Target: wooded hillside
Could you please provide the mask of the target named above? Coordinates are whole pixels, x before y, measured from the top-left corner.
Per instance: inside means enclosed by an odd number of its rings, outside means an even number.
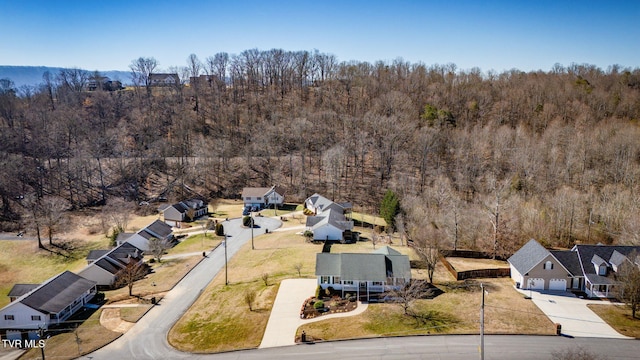
[[[138,201],[197,194],[208,198],[237,197],[244,186],[283,186],[289,200],[300,200],[315,192],[355,203],[356,209],[375,211],[388,188],[399,194],[404,212],[400,224],[414,237],[432,238],[449,247],[484,249],[508,253],[531,237],[549,245],[570,246],[575,242],[640,243],[640,127],[640,70],[612,66],[605,70],[589,65],[556,66],[548,72],[481,73],[480,69],[460,70],[454,65],[411,64],[398,59],[390,63],[340,62],[332,55],[316,52],[251,49],[236,55],[220,53],[201,61],[192,54],[180,74],[183,84],[155,88],[148,80],[159,64],[152,58],[135,59],[131,66],[136,87],[118,91],[85,91],[92,74],[75,68],[45,77],[42,86],[15,89],[10,80],[0,80],[0,219],[6,228],[22,220],[25,196],[64,198],[75,208],[105,203],[114,198]]]

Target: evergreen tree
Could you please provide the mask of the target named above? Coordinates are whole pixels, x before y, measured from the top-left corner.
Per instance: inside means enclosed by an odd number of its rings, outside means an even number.
[[[386,222],[388,227],[391,229],[395,229],[395,219],[396,215],[400,212],[400,202],[398,196],[393,191],[389,189],[382,200],[380,208],[380,214]]]

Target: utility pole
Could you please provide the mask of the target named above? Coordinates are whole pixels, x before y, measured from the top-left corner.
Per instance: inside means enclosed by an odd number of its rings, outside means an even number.
[[[251,214],[251,242],[252,250],[254,250],[254,220],[253,211]]]
[[[228,236],[225,231],[224,249],[225,253],[225,285],[228,285],[228,276],[227,257],[227,242]]]
[[[41,328],[39,325],[38,331],[38,335],[41,340],[44,340],[45,338],[45,331],[44,324]],[[40,346],[42,358],[42,360],[45,360],[45,353],[43,344],[39,344]]]
[[[484,360],[484,318],[485,296],[485,292],[483,284],[481,282],[480,286],[481,286],[482,297],[480,315],[480,360]]]

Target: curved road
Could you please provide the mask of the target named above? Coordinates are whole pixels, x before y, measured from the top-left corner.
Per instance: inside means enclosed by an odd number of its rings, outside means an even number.
[[[119,338],[106,346],[86,356],[87,359],[103,359],[107,360],[122,359],[174,359],[191,357],[191,354],[178,351],[168,344],[167,335],[170,329],[193,303],[216,275],[220,270],[224,271],[225,257],[224,246],[219,246],[204,259],[155,306],[128,331]],[[245,243],[251,240],[251,229],[241,227],[241,219],[234,219],[223,222],[225,230],[228,235],[227,255],[229,260]],[[280,220],[264,217],[255,217],[254,236],[264,234],[266,229],[273,230],[281,226]],[[229,274],[230,281],[233,281],[233,274]]]
[[[112,343],[84,357],[86,359],[206,359],[219,360],[294,359],[310,357],[319,358],[324,357],[358,359],[439,359],[462,360],[479,358],[479,335],[417,336],[339,341],[212,354],[195,354],[180,352],[170,346],[167,341],[167,332],[198,297],[201,292],[224,266],[224,248],[220,246],[212,252],[196,267],[131,329]],[[548,359],[553,351],[578,348],[582,348],[611,360],[637,359],[640,346],[638,340],[626,340],[591,338],[574,338],[555,336],[487,335],[485,339],[485,358],[489,360],[512,359],[530,360]],[[240,227],[240,219],[234,219],[224,223],[229,236],[227,252],[230,259],[251,237],[251,230]],[[277,219],[256,216],[255,221],[259,228],[254,229],[254,236],[263,234],[266,228],[273,230],[282,225]],[[232,282],[234,274],[229,274]]]

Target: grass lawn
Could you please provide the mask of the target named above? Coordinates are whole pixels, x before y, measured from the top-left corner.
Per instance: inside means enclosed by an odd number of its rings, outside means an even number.
[[[151,309],[152,305],[140,305],[142,306],[126,307],[120,308],[120,317],[122,320],[134,323],[138,321],[147,312]]]
[[[256,347],[260,344],[277,291],[279,282],[284,279],[299,277],[293,266],[296,262],[302,262],[301,277],[314,277],[315,265],[315,254],[321,251],[322,246],[305,242],[304,236],[294,234],[295,231],[270,233],[256,238],[254,242],[256,250],[251,250],[250,241],[228,262],[229,286],[224,285],[224,270],[219,274],[182,318],[176,324],[170,332],[168,338],[170,343],[180,350],[194,352],[213,352]],[[244,296],[248,291],[256,294],[254,309],[250,311]],[[269,274],[268,285],[263,282],[261,274]]]
[[[73,332],[69,332],[63,333],[53,336],[47,340],[45,347],[45,357],[48,359],[72,359],[91,352],[100,347],[118,338],[122,334],[108,330],[100,325],[100,315],[103,310],[99,309],[89,316],[86,320],[82,321],[77,329]],[[25,353],[20,359],[41,359],[41,349],[34,348]]]
[[[458,258],[460,257],[447,257],[447,261],[458,271],[464,271],[485,269],[500,268],[509,268],[508,262],[504,261],[488,259]]]
[[[422,320],[418,321],[413,317],[404,315],[401,307],[396,304],[370,304],[366,312],[358,316],[345,318],[332,319],[304,325],[298,329],[298,336],[303,330],[313,339],[330,340],[369,337],[418,334],[472,334],[479,333],[479,315],[481,294],[477,283],[452,282],[448,284],[437,284],[437,287],[446,292],[430,300],[416,300],[413,305],[416,312],[421,314]],[[526,300],[513,289],[510,279],[480,279],[486,286],[489,292],[485,299],[485,334],[524,334],[551,335],[555,334],[555,327],[547,317],[530,301]]]
[[[200,234],[189,236],[182,241],[173,248],[168,250],[167,255],[172,255],[205,251],[209,251],[214,248],[222,241],[223,237],[216,236],[214,230],[212,230],[207,232],[206,237],[204,234]]]
[[[259,347],[277,291],[277,285],[282,279],[299,277],[292,264],[299,262],[303,264],[301,277],[314,278],[315,256],[323,246],[305,242],[303,238],[292,230],[272,233],[255,239],[256,250],[252,251],[248,243],[229,263],[229,286],[224,286],[224,272],[219,274],[196,302],[171,330],[168,337],[170,343],[180,350],[194,352],[214,352]],[[466,334],[479,332],[480,289],[477,282],[455,282],[443,266],[438,265],[434,280],[445,293],[431,300],[419,300],[414,304],[425,320],[419,324],[414,318],[403,315],[400,306],[393,304],[371,304],[368,310],[360,316],[322,321],[299,328],[299,333],[304,329],[309,337],[326,340],[389,335],[446,333]],[[490,293],[486,299],[486,333],[555,334],[555,327],[537,307],[514,290],[510,279],[483,279]],[[331,253],[348,252],[367,253],[373,251],[373,244],[367,240],[356,244],[334,244],[331,249]],[[258,294],[254,310],[250,311],[245,301],[246,292]],[[394,244],[394,248],[414,259],[418,259],[412,249]],[[426,278],[426,271],[413,269],[411,274],[416,278]],[[269,273],[269,285],[265,286],[261,278],[264,273]]]
[[[623,335],[639,339],[640,337],[640,317],[632,318],[630,309],[624,305],[611,305],[589,304],[588,307],[618,332]],[[637,312],[636,316],[640,316]]]
[[[105,238],[94,242],[76,240],[72,242],[67,242],[73,249],[61,251],[55,247],[50,248],[59,253],[38,249],[36,241],[21,240],[17,241],[0,241],[0,308],[10,303],[7,295],[15,283],[40,283],[66,270],[77,271],[82,269],[87,264],[85,258],[89,251],[93,249],[106,248],[109,240]],[[48,242],[43,241],[48,249]],[[58,243],[54,239],[54,244]]]
[[[386,222],[383,218],[376,216],[356,212],[352,212],[350,216],[354,221],[358,221],[362,223],[364,223],[376,225],[385,227],[387,226]]]

